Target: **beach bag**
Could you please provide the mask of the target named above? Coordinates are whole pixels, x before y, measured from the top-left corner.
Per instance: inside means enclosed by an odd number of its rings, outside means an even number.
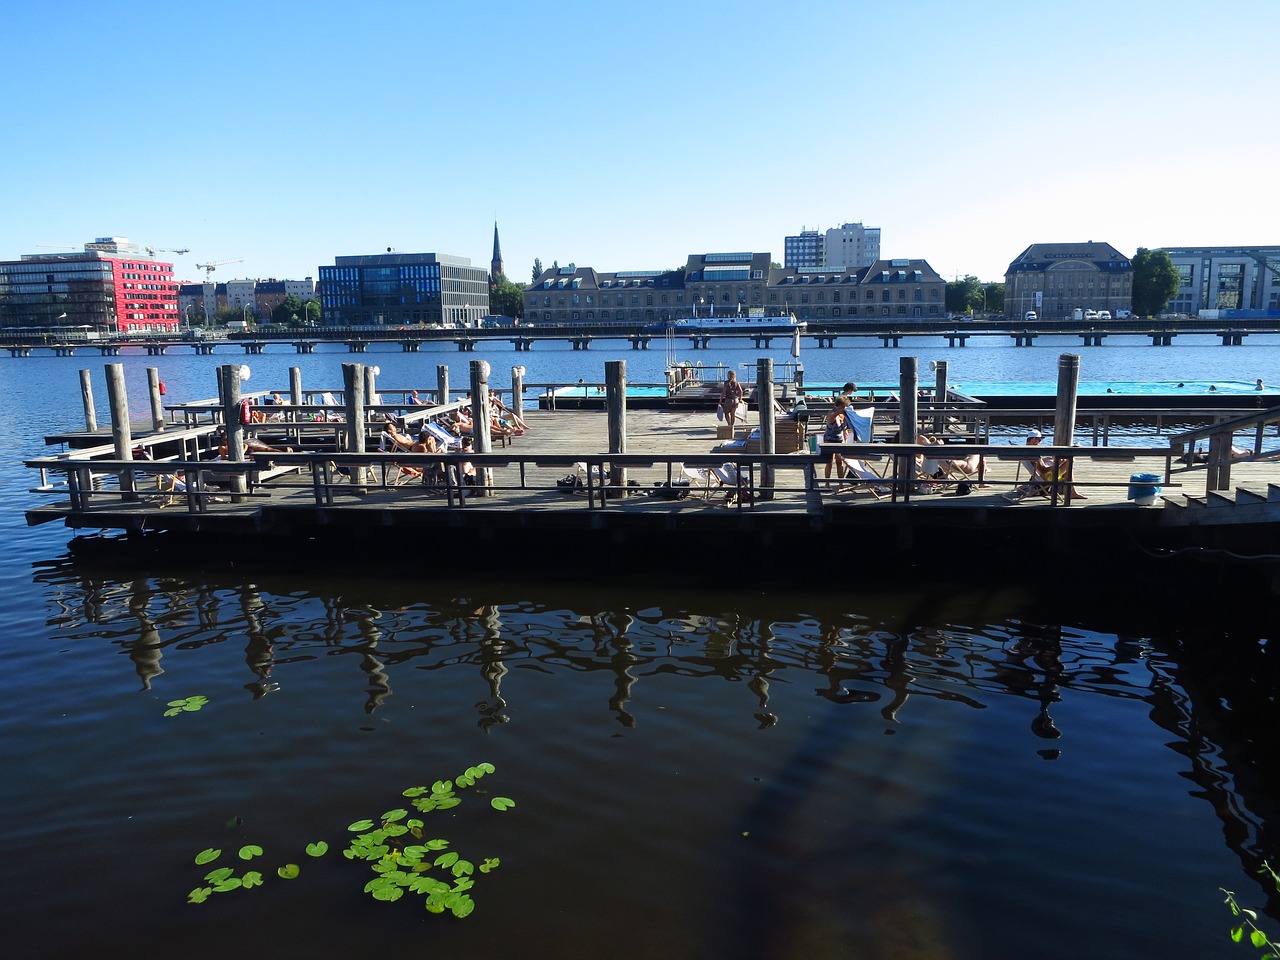
[[[556,484],[559,489],[568,492],[572,492],[577,488],[582,486],[582,479],[578,474],[573,473],[557,480]]]
[[[739,401],[736,408],[735,414],[736,418],[744,420],[747,418],[749,412],[747,403],[744,401]]]
[[[716,415],[717,421],[723,421],[725,417],[724,409],[722,404],[718,404],[716,410]]]

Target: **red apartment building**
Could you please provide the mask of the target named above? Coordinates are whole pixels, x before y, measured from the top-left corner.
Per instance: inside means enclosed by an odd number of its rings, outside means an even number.
[[[123,333],[170,332],[179,330],[178,288],[173,264],[155,260],[147,249],[120,237],[105,237],[86,244],[83,253],[25,254],[17,261],[0,262],[0,328],[83,328],[101,333]]]

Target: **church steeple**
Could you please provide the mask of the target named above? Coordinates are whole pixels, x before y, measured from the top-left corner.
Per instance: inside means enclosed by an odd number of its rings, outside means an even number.
[[[492,257],[491,266],[491,277],[493,281],[504,275],[503,261],[501,252],[497,222],[495,221]]]

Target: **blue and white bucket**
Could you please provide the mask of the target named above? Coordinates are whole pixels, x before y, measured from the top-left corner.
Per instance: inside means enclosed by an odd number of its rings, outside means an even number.
[[[1127,499],[1133,501],[1137,505],[1151,505],[1160,500],[1162,491],[1160,484],[1161,476],[1153,474],[1132,474],[1127,492]]]

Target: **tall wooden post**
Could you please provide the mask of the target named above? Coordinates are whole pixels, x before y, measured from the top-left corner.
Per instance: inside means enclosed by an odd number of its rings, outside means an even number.
[[[626,360],[615,360],[605,362],[606,399],[608,426],[609,453],[625,455],[627,451],[626,406]],[[625,487],[627,483],[626,469],[611,466],[610,485]]]
[[[222,394],[223,417],[227,438],[227,460],[234,462],[243,462],[246,458],[245,427],[240,415],[241,390],[240,365],[227,363],[219,368],[220,389]],[[246,488],[245,478],[243,474],[235,474],[231,480],[233,494],[243,494]]]
[[[773,359],[765,357],[758,358],[756,379],[758,411],[762,453],[771,455],[776,452],[776,432]],[[766,465],[762,468],[759,495],[762,500],[773,499],[774,477],[774,469],[772,465]]]
[[[106,379],[111,417],[111,427],[115,456],[117,460],[132,460],[132,438],[123,365],[118,363],[105,364]],[[132,470],[124,470],[119,476],[119,485],[125,500],[136,500],[134,477]]]
[[[941,433],[945,428],[945,414],[941,406],[946,401],[948,393],[948,360],[935,361],[935,386],[934,395],[935,413],[933,429],[935,433]]]
[[[96,432],[98,428],[90,371],[83,369],[79,371],[86,432]]]
[[[899,443],[916,444],[919,436],[918,417],[918,357],[901,356],[900,361],[899,394]],[[914,481],[913,456],[900,457],[897,466],[897,474],[905,492]]]
[[[524,393],[523,380],[526,369],[523,365],[512,366],[512,396],[510,408],[519,417],[523,418],[523,397]]]
[[[300,368],[296,367],[289,368],[290,400],[291,405],[296,406],[302,405],[303,401],[301,374]]]
[[[489,412],[489,386],[490,366],[488,362],[483,360],[472,360],[470,364],[470,370],[473,447],[477,453],[490,453],[492,448]],[[476,471],[484,496],[488,496],[491,483],[491,473],[488,467]]]
[[[160,390],[160,384],[157,368],[146,368],[151,414],[151,424],[153,432],[162,432],[165,427],[163,408],[163,403]]]
[[[442,364],[437,366],[437,404],[447,404],[449,401],[450,390],[449,377],[449,369],[447,365]]]
[[[371,406],[377,404],[378,398],[376,384],[376,380],[378,372],[378,368],[371,365],[364,366],[364,392],[366,404]]]
[[[1076,416],[1080,359],[1080,355],[1064,354],[1059,357],[1057,393],[1055,409],[1054,434],[1053,443],[1059,446],[1073,446]]]
[[[346,453],[362,453],[366,452],[365,439],[365,399],[364,392],[365,382],[364,365],[360,363],[344,363],[342,366],[344,389],[345,443]],[[365,468],[359,467],[352,470],[352,481],[359,493],[364,493],[367,480]]]

